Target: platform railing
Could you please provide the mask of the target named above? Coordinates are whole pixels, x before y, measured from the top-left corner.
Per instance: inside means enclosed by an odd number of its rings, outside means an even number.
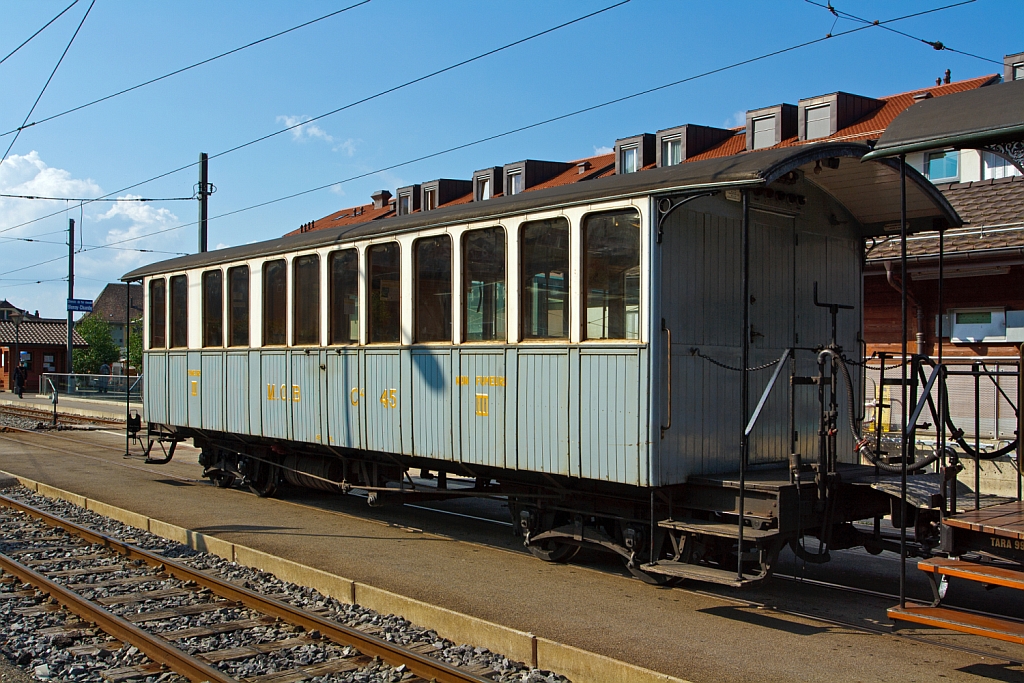
[[[144,375],[135,376],[71,373],[43,373],[40,378],[40,391],[49,394],[55,392],[61,397],[71,399],[80,398],[84,399],[108,401],[112,403],[124,403],[127,395],[130,401],[134,403],[141,402],[144,383]]]

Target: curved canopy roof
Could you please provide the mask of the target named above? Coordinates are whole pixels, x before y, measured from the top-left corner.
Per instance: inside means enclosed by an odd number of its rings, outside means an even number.
[[[908,108],[893,120],[871,152],[864,157],[865,161],[925,150],[947,148],[977,148],[997,144],[1024,140],[1024,80],[1017,80],[921,101]]]
[[[396,234],[429,226],[438,227],[481,220],[497,220],[510,215],[621,198],[688,193],[719,189],[766,186],[795,170],[841,202],[860,223],[865,237],[891,232],[893,223],[900,220],[899,162],[887,159],[875,164],[840,163],[837,169],[825,167],[819,175],[811,173],[815,163],[826,158],[860,160],[871,148],[859,143],[821,143],[759,151],[698,161],[496,198],[333,229],[318,230],[247,245],[171,259],[141,267],[121,277],[126,282],[152,275],[343,243],[357,239]],[[941,193],[924,177],[908,167],[907,180],[908,215],[911,231],[934,229],[935,218],[949,225],[960,225],[960,219]]]

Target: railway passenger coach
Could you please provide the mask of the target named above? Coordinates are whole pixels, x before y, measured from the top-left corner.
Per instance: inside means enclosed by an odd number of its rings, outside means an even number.
[[[853,530],[850,521],[890,514],[891,499],[874,485],[884,477],[854,452],[860,373],[843,371],[845,355],[860,359],[861,269],[864,239],[900,230],[899,163],[863,163],[864,145],[828,143],[770,150],[626,174],[173,259],[134,270],[122,279],[143,282],[145,291],[145,409],[152,439],[195,439],[208,477],[225,487],[237,479],[266,496],[282,481],[335,491],[366,489],[373,504],[454,495],[507,495],[516,528],[532,551],[545,560],[565,560],[586,543],[619,553],[636,575],[653,582],[681,575],[735,582],[737,565],[752,581],[767,577],[780,546],[816,534],[827,548],[877,544],[878,539]],[[907,168],[906,203],[911,231],[960,223],[955,212],[925,178]],[[411,467],[439,471],[438,484],[427,487],[411,480]],[[475,489],[446,488],[445,473],[476,477]]]

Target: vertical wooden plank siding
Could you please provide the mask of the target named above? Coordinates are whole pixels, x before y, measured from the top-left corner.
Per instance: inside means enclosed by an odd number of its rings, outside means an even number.
[[[167,355],[167,385],[169,409],[169,421],[171,425],[188,426],[188,401],[187,397],[189,389],[187,366],[187,356],[183,353],[172,353]]]
[[[638,407],[639,353],[635,351],[582,350],[580,354],[580,385],[579,436],[581,448],[581,477],[638,485],[639,481],[639,412]]]
[[[287,352],[283,351],[275,351],[261,353],[261,364],[262,388],[259,400],[263,407],[262,416],[262,432],[265,437],[285,439],[290,438],[289,421],[289,404],[287,392],[290,387]]]
[[[461,353],[461,368],[456,380],[456,391],[459,395],[462,461],[470,464],[506,467],[506,412],[508,389],[504,350],[486,352],[463,349]],[[459,378],[465,378],[461,384]]]
[[[170,420],[168,409],[167,356],[163,353],[150,353],[144,356],[145,419],[150,422],[167,424]]]
[[[368,450],[396,453],[402,452],[402,435],[401,408],[404,401],[412,398],[403,394],[400,376],[400,354],[399,350],[387,351],[381,350],[365,352],[365,380],[366,394],[364,398],[365,432],[365,443]]]
[[[290,406],[293,438],[298,441],[313,443],[321,443],[325,442],[321,425],[320,362],[319,353],[307,353],[294,351],[290,355],[290,380],[287,395],[279,397]]]
[[[226,371],[224,376],[226,407],[226,431],[233,433],[246,434],[253,434],[250,430],[249,409],[249,389],[248,354],[244,352],[227,352],[225,362]]]
[[[518,378],[518,440],[520,467],[527,470],[568,475],[568,355],[566,350],[529,350],[521,347],[518,354],[519,359]]]
[[[258,350],[252,350],[247,353],[247,366],[248,374],[244,377],[248,387],[249,435],[263,435],[263,410],[266,399],[267,386],[263,383],[262,362],[262,352]]]
[[[202,399],[201,352],[195,351],[188,351],[187,358],[186,398],[188,415],[188,427],[202,428]]]
[[[331,352],[327,354],[327,391],[328,441],[330,445],[348,448],[362,448],[360,421],[360,404],[366,400],[366,393],[360,380],[359,366],[361,361],[357,350],[346,350],[339,353]]]
[[[202,418],[202,428],[206,430],[225,431],[225,386],[224,355],[222,351],[215,352],[203,352],[201,358],[201,366],[200,386]]]
[[[446,350],[414,350],[411,355],[412,365],[412,402],[413,453],[418,456],[452,461],[451,400],[452,381],[451,352]]]

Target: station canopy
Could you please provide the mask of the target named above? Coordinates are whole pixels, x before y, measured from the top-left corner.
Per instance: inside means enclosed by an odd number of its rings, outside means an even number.
[[[1017,80],[935,98],[922,100],[900,113],[887,128],[872,151],[864,157],[865,161],[892,157],[925,150],[957,149],[980,149],[993,152],[1008,159],[1024,172],[1024,80]]]
[[[858,163],[872,148],[860,143],[826,142],[770,149],[708,159],[495,198],[332,229],[317,230],[260,242],[177,258],[140,267],[121,277],[122,281],[135,281],[147,276],[341,244],[353,240],[400,233],[418,229],[484,221],[497,221],[510,216],[602,201],[647,196],[679,197],[708,190],[750,189],[772,185],[785,190],[781,181],[795,171],[841,203],[861,225],[861,235],[868,238],[900,231],[900,177],[898,160],[883,158],[874,163]],[[950,204],[934,185],[913,168],[907,168],[907,206],[908,230],[915,232],[960,225],[961,221]]]

